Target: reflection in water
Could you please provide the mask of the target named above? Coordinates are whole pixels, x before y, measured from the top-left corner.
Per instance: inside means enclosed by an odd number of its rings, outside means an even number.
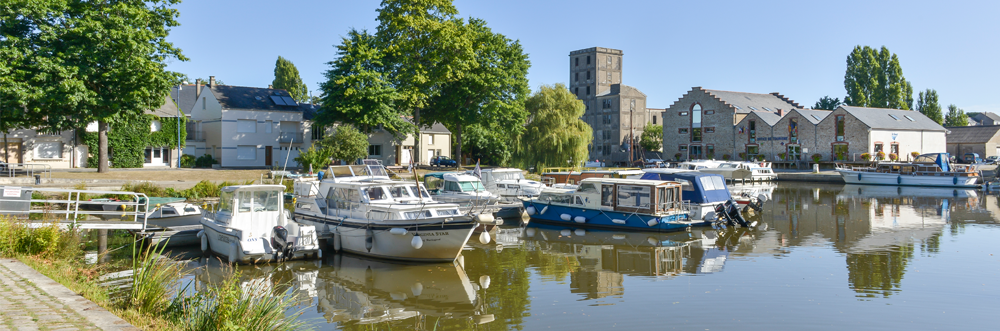
[[[324,260],[242,267],[244,282],[264,282],[276,292],[293,293],[305,317],[322,329],[370,330],[375,329],[458,330],[477,329],[506,330],[539,327],[531,321],[566,312],[561,307],[548,305],[552,298],[534,298],[550,289],[570,295],[588,306],[622,305],[629,309],[649,296],[652,288],[707,285],[717,289],[747,275],[730,275],[728,269],[777,276],[799,273],[799,269],[831,264],[846,274],[846,288],[842,277],[833,277],[828,284],[813,284],[821,289],[850,289],[860,300],[889,300],[904,289],[904,280],[920,258],[941,254],[942,236],[961,234],[969,224],[994,224],[1000,205],[996,196],[965,190],[880,186],[778,184],[758,218],[762,225],[755,229],[729,229],[695,228],[690,232],[664,233],[612,232],[533,224],[526,227],[499,227],[493,235],[496,241],[485,245],[471,241],[456,263],[410,265],[327,252]],[[223,274],[216,260],[203,259],[198,264],[210,266],[197,271],[197,287],[220,279]],[[767,295],[776,290],[757,277],[753,286],[733,291],[768,301]],[[805,263],[784,257],[802,257],[796,251],[832,251],[838,257]],[[685,299],[695,307],[716,298],[693,296],[703,290],[695,287]],[[699,273],[708,276],[681,282],[675,280]],[[664,282],[628,282],[631,277]]]

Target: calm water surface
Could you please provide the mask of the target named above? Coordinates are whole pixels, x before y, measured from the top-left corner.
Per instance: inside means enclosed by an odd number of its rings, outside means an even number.
[[[490,245],[471,241],[458,262],[449,264],[402,264],[328,252],[322,261],[297,261],[280,265],[240,267],[246,281],[265,281],[278,291],[294,294],[303,317],[318,329],[391,330],[530,330],[669,329],[692,330],[862,330],[911,329],[915,330],[996,329],[1000,323],[1000,258],[997,196],[969,190],[778,183],[772,197],[758,217],[765,225],[755,230],[734,229],[718,231],[708,228],[673,234],[593,231],[536,224],[499,229]],[[192,267],[206,265],[191,278],[201,285],[222,275],[218,262],[205,258],[191,262]]]

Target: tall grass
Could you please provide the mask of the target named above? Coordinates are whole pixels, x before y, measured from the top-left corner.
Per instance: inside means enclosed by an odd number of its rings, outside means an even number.
[[[186,330],[302,330],[308,328],[308,324],[297,319],[301,312],[286,315],[286,311],[293,307],[294,301],[288,294],[274,295],[264,281],[249,281],[245,285],[240,282],[240,272],[233,270],[223,282],[198,293],[188,300],[182,310],[184,314],[183,321]]]
[[[22,255],[41,255],[47,258],[54,258],[69,257],[77,255],[81,252],[80,247],[79,233],[75,231],[62,231],[57,222],[53,221],[44,226],[32,228],[26,223],[13,216],[5,215],[0,215],[0,256],[12,257]]]
[[[133,245],[131,285],[126,295],[117,300],[116,305],[123,309],[133,309],[142,314],[165,315],[176,315],[175,308],[178,304],[175,298],[178,291],[178,284],[182,278],[188,274],[182,265],[162,255],[166,246],[161,244],[159,249],[152,245],[143,248]]]

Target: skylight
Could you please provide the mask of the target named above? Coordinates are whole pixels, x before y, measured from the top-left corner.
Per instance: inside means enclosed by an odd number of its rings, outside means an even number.
[[[809,115],[812,117],[817,121],[821,121],[821,119],[817,116],[813,114]]]
[[[915,119],[908,115],[904,115],[904,117],[910,121],[915,121]]]
[[[758,109],[752,106],[749,106],[749,108],[755,111],[759,110]]]
[[[893,119],[898,121],[899,119],[898,117],[893,114],[888,114],[889,116],[893,118]]]
[[[765,108],[765,110],[770,112],[772,111],[771,109],[767,107],[763,107],[764,110]]]

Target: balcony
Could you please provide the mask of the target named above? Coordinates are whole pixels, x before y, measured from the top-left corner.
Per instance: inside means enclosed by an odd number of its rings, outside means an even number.
[[[201,142],[206,141],[206,135],[205,131],[199,130],[187,130],[187,134],[186,141],[190,141]]]
[[[279,137],[279,142],[284,143],[303,143],[303,132],[280,132]]]

